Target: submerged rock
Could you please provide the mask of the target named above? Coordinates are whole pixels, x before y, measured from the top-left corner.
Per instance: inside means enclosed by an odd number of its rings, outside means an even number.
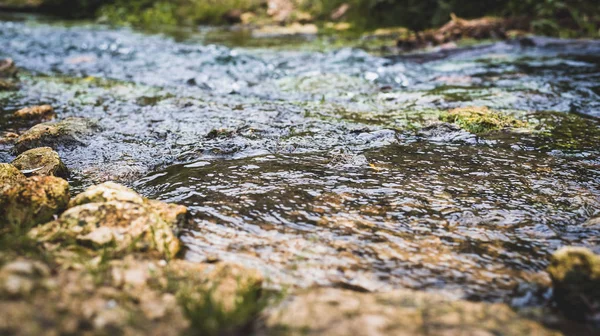
[[[38,120],[42,120],[46,119],[47,120],[51,119],[55,116],[54,109],[49,105],[42,105],[38,106],[33,106],[24,108],[17,111],[12,115],[17,119]]]
[[[491,110],[486,107],[465,107],[453,109],[441,115],[440,120],[444,122],[454,123],[465,130],[475,134],[480,133],[484,133],[492,131],[499,130],[506,128],[522,128],[527,127],[528,123],[516,119],[511,116]]]
[[[42,123],[34,126],[19,137],[15,145],[15,152],[20,153],[33,148],[47,146],[55,149],[60,146],[68,146],[85,145],[84,138],[92,134],[93,129],[97,126],[92,122],[83,118],[68,118],[62,121]]]
[[[575,247],[565,247],[554,253],[548,271],[552,279],[554,290],[554,298],[557,303],[559,308],[570,318],[578,320],[589,320],[600,321],[600,255],[595,254],[587,248]]]
[[[187,210],[184,206],[171,205],[156,201],[148,201],[132,190],[123,186],[111,182],[91,187],[71,201],[68,208],[57,220],[35,229],[29,233],[35,238],[46,241],[56,241],[74,239],[93,248],[113,247],[116,252],[122,252],[131,250],[140,251],[156,251],[165,256],[172,257],[176,255],[180,248],[180,243],[174,232],[178,226],[182,225],[187,215]]]
[[[66,208],[69,201],[69,186],[66,180],[52,176],[35,176],[26,179],[22,179],[17,176],[19,182],[4,190],[0,195],[0,218],[4,218],[3,225],[16,225],[24,227],[32,226],[50,221],[55,215],[60,213]]]
[[[56,152],[49,147],[41,147],[39,148],[35,148],[24,152],[18,156],[13,160],[12,165],[20,170],[32,175],[47,176],[56,176],[66,178],[69,176],[69,171],[61,160],[57,152]]]
[[[381,293],[359,293],[346,290],[323,288],[309,290],[290,299],[279,306],[268,310],[265,315],[264,324],[258,334],[299,335],[353,335],[357,336],[386,335],[559,335],[559,333],[548,330],[539,323],[520,316],[505,304],[493,304],[451,300],[435,294],[405,290]]]

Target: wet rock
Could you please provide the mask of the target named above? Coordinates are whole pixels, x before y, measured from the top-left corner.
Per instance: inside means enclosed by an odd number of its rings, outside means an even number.
[[[438,142],[443,142],[441,143],[456,141],[467,141],[474,140],[475,136],[472,134],[463,130],[458,126],[453,124],[447,123],[442,123],[438,122],[425,127],[417,132],[418,136],[427,138],[431,141]]]
[[[12,165],[22,171],[26,171],[26,173],[35,176],[54,176],[66,178],[69,176],[69,171],[61,160],[57,152],[53,151],[50,147],[42,147],[36,148],[24,152],[18,156],[12,161]]]
[[[3,79],[0,78],[0,91],[14,91],[19,89],[19,85],[12,81],[7,80]]]
[[[14,166],[10,164],[6,163],[0,163],[0,194],[4,193],[5,191],[22,182],[26,179],[25,175],[21,173],[21,171]]]
[[[15,77],[18,71],[18,70],[13,60],[9,58],[5,59],[0,60],[0,78],[11,78]]]
[[[455,301],[439,295],[428,293],[405,290],[381,293],[360,293],[344,290],[323,288],[310,290],[293,297],[279,306],[268,310],[265,315],[264,323],[258,334],[310,335],[462,335],[559,335],[534,321],[521,317],[507,306],[503,304],[491,304],[462,301]]]
[[[554,290],[554,299],[557,303],[559,308],[570,318],[578,320],[589,320],[600,321],[600,256],[585,248],[575,247],[565,247],[554,253],[548,271],[552,279]]]
[[[181,206],[165,204],[158,201],[148,201],[130,189],[114,183],[107,183],[91,187],[70,202],[69,207],[57,220],[35,229],[30,234],[35,238],[46,241],[53,241],[70,239],[95,249],[110,246],[117,252],[122,252],[130,250],[141,251],[156,251],[162,255],[169,257],[175,256],[180,248],[180,243],[174,232],[185,220],[187,209]]]
[[[102,184],[89,187],[88,189],[72,198],[69,204],[69,208],[90,203],[97,203],[113,201],[128,202],[142,205],[144,202],[144,198],[133,190],[122,185],[112,182],[107,182]]]
[[[524,128],[528,126],[526,122],[518,120],[511,116],[495,111],[490,110],[486,107],[464,107],[462,108],[456,108],[444,113],[440,117],[441,121],[455,124],[467,131],[475,134],[480,133],[484,133],[492,131],[499,130],[506,128]]]
[[[50,221],[53,217],[61,212],[66,208],[69,201],[69,186],[66,180],[52,176],[33,176],[5,189],[0,195],[0,217],[6,221],[2,224],[16,225],[24,227],[32,226]]]
[[[42,123],[34,126],[19,137],[15,145],[15,152],[20,153],[33,148],[47,146],[55,149],[60,146],[70,146],[85,145],[84,137],[91,135],[96,126],[93,122],[83,118],[68,118],[62,121]]]
[[[49,105],[42,105],[38,106],[27,107],[19,110],[14,113],[13,116],[18,119],[37,120],[47,120],[51,119],[55,116],[54,109]]]

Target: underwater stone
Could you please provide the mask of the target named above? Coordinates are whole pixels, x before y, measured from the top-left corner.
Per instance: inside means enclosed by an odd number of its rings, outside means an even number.
[[[579,247],[565,247],[554,253],[548,271],[551,277],[554,288],[554,299],[564,314],[570,318],[578,320],[598,320],[600,309],[600,255],[594,254],[590,249]]]
[[[39,124],[34,126],[20,136],[15,145],[15,152],[20,153],[33,148],[49,146],[55,149],[59,146],[70,146],[85,145],[83,139],[87,136],[91,135],[96,124],[84,118],[68,118],[59,122],[48,122]]]
[[[23,180],[9,188],[5,189],[0,195],[0,218],[4,219],[2,225],[32,226],[50,221],[56,215],[63,211],[67,206],[70,197],[69,192],[69,186],[66,180],[52,176],[34,176]]]
[[[54,109],[49,105],[42,105],[38,106],[33,106],[24,108],[17,111],[12,115],[18,119],[36,120],[45,119],[51,119],[55,116]]]
[[[35,148],[24,152],[15,158],[12,163],[15,167],[22,171],[29,171],[29,174],[43,176],[56,176],[66,178],[69,176],[69,172],[67,168],[61,160],[57,152],[56,152],[49,147],[41,147],[39,148]]]

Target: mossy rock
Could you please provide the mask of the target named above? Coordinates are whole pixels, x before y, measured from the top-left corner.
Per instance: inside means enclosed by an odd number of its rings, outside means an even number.
[[[3,220],[2,225],[15,225],[23,227],[29,227],[48,222],[56,215],[61,213],[67,206],[70,198],[69,191],[69,186],[66,180],[52,176],[34,176],[23,180],[9,188],[5,189],[0,196],[0,216]]]
[[[565,247],[554,253],[548,271],[552,279],[554,290],[554,299],[557,303],[559,308],[570,318],[578,320],[598,320],[598,313],[600,313],[600,255],[595,254],[587,248],[577,247]]]
[[[0,77],[0,91],[15,91],[19,89],[19,85],[13,81],[2,79]]]
[[[75,241],[94,250],[102,249],[107,247],[118,253],[130,251],[154,251],[168,258],[174,257],[180,250],[181,244],[175,233],[177,227],[183,223],[187,215],[187,209],[182,206],[147,200],[129,188],[111,182],[93,186],[74,198],[70,203],[69,208],[57,220],[35,229],[30,232],[31,237],[42,241],[71,243]]]
[[[42,120],[46,119],[47,120],[51,119],[55,116],[54,109],[49,105],[41,105],[37,106],[33,106],[24,108],[17,111],[12,116],[17,119],[34,120]]]
[[[445,112],[440,115],[440,120],[444,122],[454,123],[469,132],[477,134],[500,130],[507,128],[524,128],[528,126],[527,122],[521,121],[511,116],[495,111],[490,110],[486,107],[464,107],[462,108],[458,108]]]
[[[15,77],[18,71],[18,70],[13,60],[9,58],[5,59],[0,60],[0,78],[11,78]]]
[[[47,122],[36,125],[21,135],[17,140],[15,146],[16,153],[22,153],[30,149],[40,147],[50,147],[54,149],[60,146],[76,146],[85,145],[84,138],[92,134],[96,126],[93,122],[84,118],[68,118],[59,122]]]
[[[0,194],[18,184],[26,180],[25,174],[22,174],[20,170],[11,164],[5,163],[0,163]]]
[[[42,147],[36,148],[24,152],[12,161],[12,165],[22,171],[26,171],[33,176],[54,176],[66,178],[69,177],[69,171],[60,158],[57,152],[56,152],[49,147]]]

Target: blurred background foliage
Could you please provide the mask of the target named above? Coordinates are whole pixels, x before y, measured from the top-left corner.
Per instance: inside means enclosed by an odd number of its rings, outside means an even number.
[[[348,5],[348,9],[341,19],[352,24],[355,29],[366,30],[384,27],[405,27],[415,31],[441,26],[448,21],[451,13],[463,18],[473,18],[485,16],[517,17],[527,19],[533,32],[546,35],[566,37],[600,37],[600,4],[598,0],[277,0],[292,3],[295,10],[307,14],[318,23],[332,20],[331,15],[344,4]],[[227,15],[233,11],[240,13],[250,13],[257,17],[267,17],[268,3],[274,0],[0,0],[0,5],[25,3],[40,4],[36,8],[66,17],[75,18],[97,17],[118,24],[155,25],[224,24],[230,22],[231,17]]]

